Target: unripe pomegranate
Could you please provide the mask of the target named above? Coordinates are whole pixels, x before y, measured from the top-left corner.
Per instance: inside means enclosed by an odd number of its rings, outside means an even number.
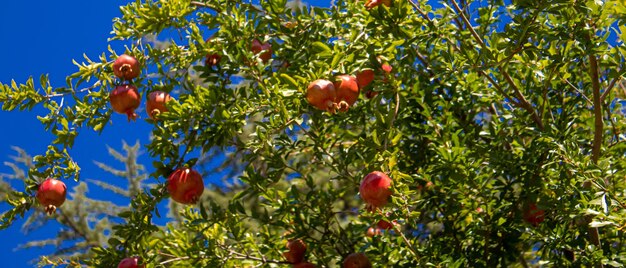
[[[140,96],[138,91],[136,87],[132,85],[126,85],[119,85],[111,92],[109,97],[111,105],[114,111],[118,113],[125,114],[128,116],[128,120],[134,120],[138,117],[133,111],[140,106]]]
[[[357,73],[356,78],[359,88],[363,88],[369,85],[374,79],[374,71],[371,69],[366,69]]]
[[[53,178],[49,178],[40,184],[40,185],[36,194],[36,198],[43,207],[44,205],[44,210],[50,215],[55,212],[56,208],[60,206],[65,202],[67,189],[65,184],[61,181]]]
[[[183,204],[195,204],[204,191],[204,187],[203,180],[200,174],[197,172],[188,168],[179,168],[168,177],[167,186],[168,191],[172,199],[177,202]]]
[[[258,39],[254,39],[252,42],[251,46],[251,50],[255,55],[261,53],[259,52],[266,51],[259,55],[259,58],[264,62],[262,63],[267,63],[272,56],[272,51],[271,44],[267,43],[261,43]]]
[[[118,268],[143,268],[146,266],[144,265],[139,265],[140,261],[141,263],[141,258],[139,257],[129,257],[124,259],[118,264]]]
[[[336,106],[334,102],[336,97],[336,92],[335,87],[333,83],[327,80],[319,79],[312,82],[308,85],[307,92],[307,99],[309,103],[318,109],[326,111],[334,112],[336,108],[334,107]]]
[[[391,0],[367,0],[365,4],[365,7],[368,9],[370,9],[380,5],[381,4],[383,4],[388,7],[391,6]]]
[[[359,94],[359,88],[357,80],[354,76],[346,75],[340,75],[336,77],[337,80],[334,84],[336,92],[335,104],[336,102],[340,111],[346,111],[355,103],[358,98]]]
[[[361,253],[352,253],[346,257],[343,263],[343,268],[371,268],[372,266],[371,262],[369,260],[365,254]]]
[[[295,268],[316,268],[317,266],[311,263],[307,262],[303,262],[296,264],[291,267]]]
[[[365,176],[361,183],[359,190],[362,199],[370,206],[374,208],[379,207],[386,205],[391,194],[391,180],[386,174],[379,171],[374,171]]]
[[[300,239],[296,239],[298,240],[289,240],[286,245],[289,250],[289,251],[283,253],[283,255],[288,262],[293,263],[300,263],[304,260],[304,256],[307,248],[305,243]]]
[[[542,222],[544,221],[545,211],[541,209],[539,209],[535,203],[531,203],[526,206],[526,207],[523,213],[523,219],[534,226],[536,226]]]
[[[168,111],[166,103],[173,98],[167,93],[162,91],[152,91],[148,96],[146,107],[147,112],[150,118],[155,119],[155,115]]]
[[[140,65],[137,59],[132,56],[126,54],[122,54],[114,61],[113,66],[113,71],[116,76],[122,79],[129,80],[136,78],[140,73]]]

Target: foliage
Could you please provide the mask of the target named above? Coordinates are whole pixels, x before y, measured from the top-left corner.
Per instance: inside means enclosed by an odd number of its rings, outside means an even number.
[[[144,94],[155,89],[170,92],[176,99],[154,124],[152,142],[145,146],[152,159],[151,187],[136,187],[129,209],[117,215],[124,223],[112,227],[113,237],[76,261],[86,266],[113,267],[126,256],[139,255],[150,266],[210,267],[275,266],[286,263],[282,255],[287,239],[301,238],[308,246],[307,260],[323,267],[338,266],[351,253],[363,251],[376,266],[420,267],[428,265],[439,266],[619,266],[626,261],[623,227],[626,223],[623,119],[624,29],[624,1],[456,1],[396,1],[367,10],[363,1],[335,1],[330,8],[301,6],[299,1],[263,0],[255,4],[238,0],[193,1],[171,0],[167,1],[137,1],[120,8],[122,16],[114,20],[112,42],[127,42],[127,52],[146,66],[135,83]],[[67,152],[79,132],[87,128],[101,132],[112,121],[127,120],[108,109],[108,95],[116,83],[110,64],[122,52],[109,51],[96,60],[85,59],[63,87],[52,87],[44,75],[37,87],[32,79],[23,84],[0,85],[0,100],[3,110],[28,109],[40,104],[51,111],[39,119],[56,138],[44,155],[35,156],[24,182],[27,190],[9,192],[7,201],[14,208],[2,215],[3,228],[33,207],[36,184],[46,178],[80,179],[79,167]],[[154,217],[162,217],[156,206],[167,198],[164,180],[176,167],[208,165],[211,155],[227,156],[223,166],[231,173],[224,179],[231,187],[212,188],[195,207],[172,207],[176,220],[163,227],[153,224]],[[371,99],[363,97],[345,113],[332,114],[315,109],[305,101],[308,82],[367,69],[374,69],[377,77],[368,90],[380,93]],[[378,169],[393,178],[391,202],[379,211],[368,211],[357,195],[361,178]],[[274,54],[267,65],[249,49],[253,39],[271,43]],[[381,219],[397,220],[398,226],[380,236],[366,237],[366,230]],[[534,206],[545,211],[545,220],[534,225],[524,220],[524,210]],[[203,64],[206,55],[221,54],[221,61],[215,67]],[[391,74],[380,70],[385,62],[393,67]]]

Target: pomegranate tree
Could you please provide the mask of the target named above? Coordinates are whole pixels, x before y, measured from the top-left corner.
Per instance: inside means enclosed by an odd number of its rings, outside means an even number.
[[[167,189],[172,199],[177,202],[183,204],[195,204],[204,191],[204,185],[202,177],[197,171],[187,168],[179,168],[168,177],[167,184]]]
[[[65,202],[67,189],[65,184],[61,181],[53,178],[49,178],[40,184],[37,192],[36,197],[39,202],[44,208],[45,211],[50,215],[55,212],[56,208],[60,206]]]
[[[307,248],[305,243],[300,239],[296,239],[298,240],[289,240],[286,245],[289,250],[289,251],[284,252],[283,255],[288,262],[293,263],[295,264],[300,263],[304,260],[304,256]]]
[[[109,97],[110,103],[114,111],[118,113],[125,114],[128,116],[128,121],[137,119],[137,114],[133,111],[140,106],[140,96],[137,88],[133,85],[125,84],[127,85],[120,85],[116,86],[114,90],[110,93]]]
[[[340,111],[346,111],[355,103],[358,98],[359,94],[359,88],[357,80],[354,76],[346,75],[340,75],[336,77],[336,81],[334,84],[336,92],[336,97],[335,102]]]
[[[169,111],[167,110],[166,103],[173,98],[166,92],[160,91],[154,91],[149,93],[147,102],[146,107],[146,111],[151,119],[155,119],[155,116],[161,113]]]
[[[126,258],[121,261],[120,262],[117,267],[120,268],[143,268],[146,266],[144,265],[140,265],[141,259],[140,257],[130,257]]]
[[[361,197],[370,207],[375,208],[384,206],[387,202],[392,193],[390,188],[391,186],[391,180],[389,176],[382,172],[378,171],[374,171],[366,175],[362,181],[359,190]]]
[[[267,43],[261,43],[258,39],[254,39],[252,42],[251,46],[251,50],[255,55],[260,53],[259,58],[264,62],[262,63],[267,63],[272,56],[272,51],[271,44]],[[260,52],[265,51],[262,53]]]
[[[335,102],[336,94],[336,90],[334,85],[330,80],[319,79],[312,82],[308,85],[306,97],[309,103],[318,109],[326,111],[335,112],[336,108]]]
[[[126,54],[122,54],[115,60],[112,66],[114,74],[118,77],[125,80],[130,80],[136,78],[140,73],[141,68],[139,63],[137,59],[132,56]]]
[[[371,268],[372,264],[364,253],[352,253],[345,258],[343,264],[342,268]]]

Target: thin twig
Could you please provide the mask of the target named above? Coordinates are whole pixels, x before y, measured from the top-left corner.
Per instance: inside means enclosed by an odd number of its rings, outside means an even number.
[[[621,76],[618,76],[612,80],[607,88],[602,94],[600,98],[601,102],[604,102],[606,98],[610,93],[613,88],[618,81],[621,80]]]
[[[390,138],[389,136],[390,136],[394,123],[398,115],[399,108],[400,104],[400,99],[399,92],[400,91],[396,90],[395,95],[395,107],[394,114],[389,123],[388,129],[389,133],[388,133],[384,143],[383,151],[386,151],[388,147],[388,142]]]

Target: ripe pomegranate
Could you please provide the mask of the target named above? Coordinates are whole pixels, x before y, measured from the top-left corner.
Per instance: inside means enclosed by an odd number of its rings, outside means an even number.
[[[336,106],[334,102],[336,97],[336,91],[335,87],[333,83],[327,80],[319,79],[312,82],[308,85],[306,97],[309,103],[320,110],[329,111],[333,114],[336,110]]]
[[[345,258],[343,264],[342,268],[371,268],[372,266],[371,262],[369,260],[365,254],[361,253],[352,253]]]
[[[140,261],[141,263],[141,258],[139,257],[129,257],[124,259],[118,264],[118,268],[143,268],[146,266],[144,265],[139,265]]]
[[[205,66],[211,67],[216,66],[218,65],[221,59],[221,55],[220,55],[216,53],[211,53],[206,55],[205,64]]]
[[[365,6],[367,9],[371,9],[375,7],[381,5],[379,4],[383,4],[388,7],[391,6],[391,0],[367,0],[365,4]]]
[[[371,69],[366,69],[357,73],[356,78],[359,88],[363,88],[369,85],[374,79],[374,71]]]
[[[148,96],[146,107],[147,112],[150,118],[155,119],[155,116],[161,113],[169,111],[166,106],[166,103],[172,99],[168,93],[161,91],[152,91]]]
[[[385,173],[378,171],[374,171],[365,176],[361,183],[359,190],[362,199],[370,206],[374,208],[385,206],[391,194],[391,180]]]
[[[304,260],[304,256],[307,248],[305,243],[300,239],[296,239],[298,240],[289,240],[286,245],[289,250],[289,251],[283,253],[284,258],[285,257],[288,262],[296,264],[296,263],[300,263]]]
[[[136,78],[140,73],[140,65],[137,59],[132,56],[126,54],[122,54],[114,61],[113,66],[113,71],[116,76],[122,79],[129,80]]]
[[[381,235],[382,233],[381,229],[377,228],[373,228],[372,227],[368,228],[368,229],[366,233],[367,236],[371,237]]]
[[[303,262],[293,265],[293,268],[316,268],[317,266],[311,263],[307,262]]]
[[[136,87],[132,85],[119,85],[110,93],[109,97],[111,105],[114,111],[128,116],[128,120],[134,120],[138,117],[133,111],[140,106],[140,96],[138,91]]]
[[[259,55],[259,58],[264,62],[262,63],[267,63],[272,56],[272,52],[271,45],[268,43],[261,43],[258,39],[254,39],[252,42],[251,46],[251,50],[255,55],[261,53],[259,52],[266,51]]]
[[[381,67],[383,71],[387,73],[387,74],[391,73],[392,69],[393,69],[392,66],[387,63],[383,63]]]
[[[395,224],[396,224],[396,221],[390,222],[384,220],[380,220],[377,224],[377,227],[380,229],[385,230],[389,230],[393,229]]]
[[[36,196],[37,199],[42,206],[44,206],[44,210],[50,215],[55,212],[56,208],[60,206],[65,202],[67,189],[65,184],[61,181],[53,178],[49,178],[42,182],[39,186]]]
[[[336,77],[337,80],[334,84],[336,91],[336,95],[335,104],[336,102],[340,111],[346,111],[355,103],[358,98],[359,94],[359,88],[357,80],[354,76],[346,75],[340,75]]]
[[[204,191],[204,187],[203,180],[200,174],[197,172],[188,168],[179,168],[168,177],[167,186],[168,191],[172,199],[177,202],[183,204],[195,204]]]
[[[528,204],[523,213],[523,219],[534,226],[536,226],[542,222],[543,222],[545,214],[545,210],[539,209],[535,203],[531,203],[529,204]]]

